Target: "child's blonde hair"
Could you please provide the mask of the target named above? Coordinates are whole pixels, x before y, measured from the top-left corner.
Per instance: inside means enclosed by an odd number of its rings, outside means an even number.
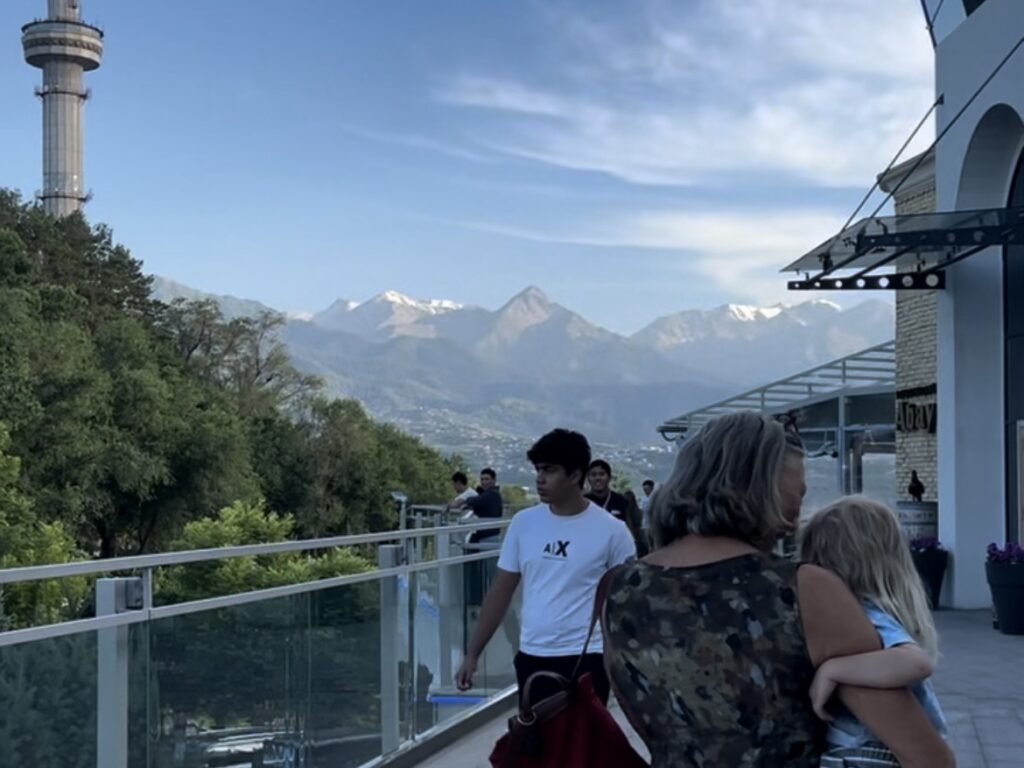
[[[938,655],[937,635],[923,585],[911,558],[909,546],[895,514],[886,506],[864,497],[851,496],[842,498],[813,515],[803,528],[800,537],[801,561],[825,568],[836,573],[859,599],[870,601],[897,619],[920,646],[935,660]]]

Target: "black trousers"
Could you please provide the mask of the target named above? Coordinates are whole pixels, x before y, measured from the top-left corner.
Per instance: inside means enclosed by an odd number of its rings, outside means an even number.
[[[535,656],[520,652],[513,658],[521,702],[527,679],[534,673],[540,671],[553,672],[567,678],[571,676],[579,657],[579,655],[550,657]],[[593,654],[589,653],[584,656],[580,674],[591,673],[595,691],[602,702],[608,704],[610,685],[604,666],[602,654]],[[559,691],[558,687],[553,681],[541,679],[534,683],[531,692],[531,698],[534,703]]]

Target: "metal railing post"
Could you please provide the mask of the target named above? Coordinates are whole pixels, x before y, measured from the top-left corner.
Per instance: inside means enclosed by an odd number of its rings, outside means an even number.
[[[439,665],[439,682],[442,687],[449,685],[454,678],[454,657],[462,651],[462,639],[460,607],[462,600],[462,577],[464,566],[440,565],[438,569],[438,598],[440,654]],[[436,559],[442,561],[452,556],[453,543],[451,534],[442,529],[436,534]]]
[[[97,754],[105,768],[128,768],[129,651],[127,626],[97,630]],[[103,578],[96,581],[96,617],[112,615],[143,608],[143,580],[139,578]]]
[[[846,398],[843,394],[837,398],[837,415],[836,438],[838,458],[837,467],[837,490],[840,495],[849,494],[849,486],[847,480],[847,472],[848,450],[846,424]]]
[[[380,579],[380,693],[382,754],[388,754],[397,750],[400,744],[399,675],[399,589],[397,575]],[[394,568],[402,564],[402,545],[381,545],[378,551],[378,564],[381,569]]]

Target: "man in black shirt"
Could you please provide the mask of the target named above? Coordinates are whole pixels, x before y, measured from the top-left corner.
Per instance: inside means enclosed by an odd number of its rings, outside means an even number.
[[[613,477],[611,468],[609,463],[601,458],[592,462],[589,469],[588,476],[590,490],[585,496],[591,501],[605,509],[614,516],[627,522],[626,516],[629,506],[628,501],[625,496],[611,489],[610,485]]]
[[[611,483],[613,476],[610,464],[601,458],[591,462],[588,477],[590,491],[585,495],[589,500],[605,509],[611,514],[625,523],[637,542],[642,541],[640,527],[640,511],[637,505],[631,505],[627,497],[611,489]]]
[[[463,499],[452,502],[454,506],[472,511],[479,518],[487,518],[500,519],[503,515],[503,500],[500,493],[500,489],[496,482],[496,472],[490,468],[486,468],[480,471],[480,491],[477,496]],[[475,532],[470,536],[469,543],[474,543],[497,536],[501,531],[497,529],[486,529]]]

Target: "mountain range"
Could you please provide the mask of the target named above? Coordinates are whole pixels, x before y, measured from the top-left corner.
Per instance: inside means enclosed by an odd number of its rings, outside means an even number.
[[[730,304],[711,309],[690,309],[659,318],[630,337],[608,331],[547,297],[538,287],[527,287],[495,311],[445,300],[421,301],[391,290],[362,302],[341,298],[320,312],[290,311],[281,335],[298,367],[323,377],[331,394],[358,397],[377,417],[393,421],[441,448],[459,450],[467,436],[503,435],[526,439],[559,424],[579,428],[596,440],[619,444],[653,441],[657,424],[679,413],[893,338],[893,306],[874,299],[846,309],[825,300],[767,307]],[[213,298],[228,318],[271,309],[256,301],[207,294],[163,278],[154,278],[154,296],[162,300]]]

